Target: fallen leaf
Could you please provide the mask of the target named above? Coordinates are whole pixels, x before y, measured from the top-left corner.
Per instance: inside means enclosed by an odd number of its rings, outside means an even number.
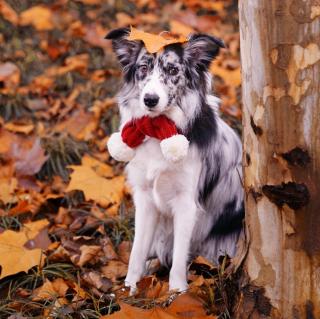
[[[9,152],[13,143],[18,143],[19,138],[18,137],[18,136],[2,128],[0,128],[0,153],[5,154]]]
[[[139,40],[143,41],[147,51],[150,53],[156,53],[167,45],[177,43],[182,43],[187,42],[187,41],[186,37],[182,36],[176,36],[168,32],[162,32],[161,34],[157,35],[145,32],[131,27],[131,31],[129,37],[126,39],[131,40]]]
[[[4,87],[9,89],[13,89],[17,87],[19,85],[20,81],[20,71],[18,67],[14,64],[11,62],[5,62],[7,63],[0,64],[0,83],[2,82]]]
[[[87,263],[93,258],[97,256],[97,254],[101,251],[101,247],[100,246],[88,245],[82,245],[80,248],[81,253],[80,256],[79,260],[77,263],[78,266],[81,267],[85,265]]]
[[[202,301],[198,298],[188,293],[184,293],[184,294],[179,295],[170,305],[167,310],[169,313],[177,317],[178,318],[183,318],[206,319],[217,319],[217,317],[212,315],[208,316],[206,315],[206,311],[204,307],[203,301]],[[187,307],[185,306],[188,305]]]
[[[13,178],[0,178],[0,202],[1,200],[4,204],[13,203],[17,202],[17,199],[15,195],[15,191],[17,188],[17,179],[12,177]]]
[[[15,161],[15,166],[16,172],[18,176],[32,176],[39,172],[41,168],[48,158],[45,154],[45,152],[41,146],[40,140],[38,137],[33,143],[31,149],[26,148],[25,145],[13,144],[10,152],[12,157]]]
[[[115,177],[111,179],[107,179],[98,175],[91,167],[85,166],[81,166],[71,165],[73,166],[68,166],[73,169],[70,177],[71,179],[69,184],[66,190],[68,192],[74,190],[80,190],[84,192],[85,198],[87,200],[92,200],[104,207],[107,207],[111,205],[119,206],[123,196],[124,186],[124,177],[122,176]]]
[[[210,72],[215,76],[218,76],[222,78],[227,85],[233,87],[240,86],[241,82],[241,77],[240,68],[238,68],[234,70],[228,70],[219,66],[213,62],[210,68]]]
[[[122,241],[118,246],[118,247],[117,251],[120,258],[123,262],[127,264],[129,263],[129,259],[132,246],[132,243],[128,241]]]
[[[193,261],[193,263],[206,265],[207,266],[211,269],[211,268],[215,268],[216,267],[213,263],[209,261],[205,258],[201,256],[196,257]]]
[[[135,318],[144,319],[184,319],[188,318],[193,319],[217,319],[217,316],[207,315],[202,302],[198,298],[194,297],[187,293],[185,293],[177,297],[168,308],[164,308],[157,306],[153,308],[147,310],[131,306],[122,302],[119,303],[121,310],[112,314],[112,315],[99,317],[101,319],[137,319]]]
[[[34,290],[32,299],[33,301],[50,300],[55,299],[58,297],[65,297],[67,291],[69,287],[68,286],[65,281],[61,278],[58,278],[50,282],[47,278],[44,283],[41,287],[40,287]]]
[[[171,20],[170,23],[170,30],[175,33],[177,34],[181,34],[182,35],[187,36],[194,32],[194,29],[191,27],[179,21],[175,20]]]
[[[24,213],[29,211],[31,207],[31,206],[27,200],[22,200],[18,202],[16,206],[10,209],[8,213],[8,216],[17,216]]]
[[[18,14],[14,11],[10,5],[3,0],[0,3],[0,13],[3,17],[5,19],[10,22],[14,25],[17,25],[18,23]]]
[[[24,11],[20,14],[20,18],[19,22],[21,26],[29,25],[33,25],[36,29],[40,31],[49,30],[53,29],[54,27],[52,12],[51,10],[43,6],[34,6]]]
[[[36,236],[40,229],[44,228],[49,222],[45,220],[41,220],[36,222],[26,224],[19,232],[14,231],[10,230],[6,230],[0,234],[0,253],[1,257],[0,261],[1,271],[0,279],[10,275],[15,274],[22,271],[27,272],[31,268],[37,265],[43,264],[44,257],[42,253],[42,250],[38,248],[30,250],[25,247],[26,242]]]
[[[32,124],[16,124],[12,122],[9,122],[5,124],[4,127],[5,128],[9,131],[17,133],[30,134],[34,129],[34,125]]]
[[[107,292],[112,286],[112,282],[108,279],[104,277],[99,273],[95,271],[91,271],[83,274],[82,277],[86,283],[104,292]]]
[[[119,278],[125,277],[127,273],[127,265],[120,261],[112,260],[108,262],[109,263],[105,266],[101,267],[101,270],[104,276],[112,280],[112,281],[116,281]]]
[[[101,176],[106,177],[110,177],[114,176],[113,170],[111,166],[104,163],[88,155],[84,155],[82,159],[82,165],[87,166],[93,168],[96,173]]]
[[[88,140],[93,137],[93,133],[96,129],[98,125],[98,122],[93,113],[85,112],[82,108],[81,110],[73,112],[71,116],[67,120],[60,123],[55,126],[55,131],[63,132],[68,133],[74,137],[80,140]]]

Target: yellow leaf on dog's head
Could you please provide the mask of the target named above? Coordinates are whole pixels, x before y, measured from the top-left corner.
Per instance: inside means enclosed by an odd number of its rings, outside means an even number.
[[[158,35],[153,34],[142,31],[135,28],[131,27],[131,31],[129,36],[126,40],[139,40],[143,41],[144,44],[146,49],[149,53],[155,53],[159,51],[166,46],[170,44],[179,43],[183,43],[188,41],[186,37],[184,36],[176,36],[169,32],[163,32]]]

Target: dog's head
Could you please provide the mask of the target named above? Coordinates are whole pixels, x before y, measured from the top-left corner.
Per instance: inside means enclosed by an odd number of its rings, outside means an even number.
[[[177,43],[166,46],[163,50],[154,54],[148,53],[141,41],[131,41],[127,40],[129,29],[123,28],[111,31],[105,38],[112,40],[114,50],[123,69],[125,81],[134,84],[138,90],[139,106],[148,114],[159,114],[164,112],[173,107],[180,106],[180,102],[187,89],[196,89],[207,93],[207,73],[210,63],[219,52],[220,47],[224,47],[223,42],[215,37],[203,34],[194,34],[189,37],[188,42],[183,44]]]

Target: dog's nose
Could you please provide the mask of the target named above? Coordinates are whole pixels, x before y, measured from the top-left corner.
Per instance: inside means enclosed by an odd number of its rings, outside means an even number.
[[[159,96],[155,94],[146,94],[144,98],[144,103],[148,108],[152,108],[156,106],[158,104],[159,100]]]

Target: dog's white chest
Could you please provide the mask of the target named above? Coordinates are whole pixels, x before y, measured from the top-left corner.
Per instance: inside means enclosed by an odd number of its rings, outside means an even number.
[[[198,182],[198,178],[200,170],[200,162],[195,159],[192,150],[189,150],[189,154],[183,161],[176,163],[170,163],[165,160],[161,152],[158,140],[150,139],[142,144],[137,150],[135,158],[127,165],[128,181],[134,189],[139,188],[149,193],[152,197],[157,208],[160,212],[167,213],[169,212],[173,201],[176,196],[187,191],[189,192],[195,190]]]

